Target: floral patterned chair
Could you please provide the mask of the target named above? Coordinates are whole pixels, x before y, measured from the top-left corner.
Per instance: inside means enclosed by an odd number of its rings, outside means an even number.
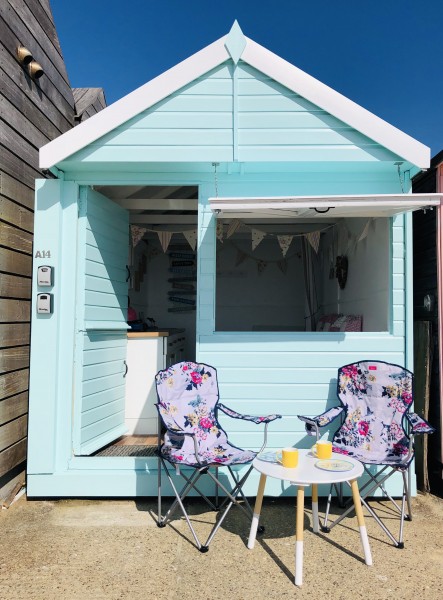
[[[157,453],[159,461],[158,502],[158,526],[163,527],[170,521],[176,509],[180,508],[189,526],[198,548],[202,552],[206,552],[213,537],[233,504],[239,505],[252,519],[252,510],[242,491],[243,486],[252,469],[251,464],[258,452],[239,448],[228,441],[228,437],[218,421],[218,409],[230,417],[265,425],[263,445],[259,452],[266,446],[267,429],[269,422],[282,417],[276,414],[263,417],[256,417],[240,414],[220,403],[216,369],[208,365],[191,362],[179,362],[156,374],[156,384],[158,401],[156,405],[163,428],[163,440],[160,427]],[[191,490],[197,491],[215,511],[227,506],[214,526],[205,544],[201,545],[184,506],[183,501]],[[161,495],[161,481],[162,467],[165,472],[174,492],[176,499],[166,514],[162,518]],[[196,483],[204,473],[215,483],[216,498],[214,503],[196,487]],[[219,467],[227,467],[234,484],[233,489],[228,489],[218,476]],[[175,467],[176,474],[181,475],[185,481],[184,487],[178,492],[167,463]],[[232,467],[236,465],[249,465],[245,473],[237,477]],[[220,506],[218,504],[218,492],[220,488],[226,497]],[[244,505],[238,502],[238,495],[243,499]],[[188,478],[188,470],[194,470]]]
[[[360,490],[363,503],[385,532],[398,548],[403,548],[403,528],[404,520],[411,520],[412,515],[408,482],[408,468],[414,457],[413,439],[415,434],[433,433],[434,428],[416,414],[410,412],[413,399],[413,373],[400,366],[380,361],[362,361],[341,367],[338,371],[337,394],[342,406],[332,408],[317,417],[298,416],[305,424],[307,434],[319,436],[319,429],[333,422],[338,416],[342,415],[342,424],[333,437],[333,452],[347,456],[351,456],[363,463],[369,479]],[[373,494],[379,487],[383,495],[391,500],[400,515],[400,530],[398,540],[393,535],[365,499]],[[396,472],[401,473],[403,481],[402,503],[401,508],[388,493],[384,484],[388,478]],[[327,531],[337,524],[352,510],[352,505],[328,527],[327,523],[332,493],[329,493],[325,522],[322,530]],[[405,511],[405,501],[408,506],[408,515]]]

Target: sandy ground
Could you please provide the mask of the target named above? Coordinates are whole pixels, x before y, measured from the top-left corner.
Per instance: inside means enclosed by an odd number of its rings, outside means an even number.
[[[374,564],[371,568],[365,565],[355,518],[347,518],[328,534],[313,534],[310,501],[306,500],[303,588],[293,586],[294,554],[295,500],[265,498],[262,515],[266,529],[251,552],[246,546],[250,523],[239,508],[232,509],[213,541],[208,553],[202,554],[194,547],[186,522],[179,518],[162,530],[155,524],[156,500],[82,500],[28,501],[23,497],[6,510],[0,511],[1,546],[0,567],[0,600],[102,600],[130,599],[135,600],[225,600],[229,599],[246,600],[299,598],[344,600],[353,599],[440,600],[443,596],[443,500],[430,495],[420,495],[413,499],[414,519],[405,524],[405,548],[401,550],[395,548],[372,518],[366,518]],[[196,500],[189,500],[196,530],[204,538],[216,516]],[[393,515],[384,504],[376,503],[382,508],[387,522],[393,523]]]

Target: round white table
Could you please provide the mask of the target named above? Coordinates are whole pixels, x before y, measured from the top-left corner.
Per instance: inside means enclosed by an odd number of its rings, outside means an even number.
[[[299,453],[299,460],[297,468],[286,468],[276,462],[271,462],[255,458],[252,465],[261,475],[254,510],[248,542],[248,548],[253,549],[256,537],[267,476],[290,482],[297,487],[296,534],[295,565],[295,585],[302,586],[303,553],[304,488],[312,485],[312,502],[313,532],[318,533],[319,529],[318,506],[318,485],[323,484],[331,485],[335,483],[350,482],[355,510],[357,517],[366,565],[372,565],[372,558],[361,503],[357,480],[363,473],[363,466],[359,461],[334,452],[331,460],[346,461],[352,464],[352,469],[344,471],[325,470],[315,466],[319,459],[312,454],[310,450],[301,449]]]

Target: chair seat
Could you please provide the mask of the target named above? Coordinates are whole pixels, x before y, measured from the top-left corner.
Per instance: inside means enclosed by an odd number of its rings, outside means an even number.
[[[412,459],[407,452],[394,455],[374,456],[374,453],[369,453],[362,447],[350,449],[348,446],[344,447],[333,443],[333,452],[348,456],[358,460],[362,463],[368,465],[370,464],[384,466],[389,466],[400,469],[407,469]]]
[[[161,449],[161,455],[171,463],[184,465],[194,467],[198,467],[202,465],[209,466],[228,466],[238,464],[246,464],[252,462],[258,453],[248,450],[244,450],[228,444],[223,444],[209,448],[199,455],[201,464],[196,462],[194,452],[187,451],[183,448],[177,448],[164,444]]]

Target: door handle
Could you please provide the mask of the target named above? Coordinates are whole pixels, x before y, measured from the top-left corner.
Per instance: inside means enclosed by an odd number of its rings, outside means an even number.
[[[125,378],[128,372],[128,366],[126,360],[123,361],[123,362],[125,366],[125,371],[123,375],[123,378]]]

